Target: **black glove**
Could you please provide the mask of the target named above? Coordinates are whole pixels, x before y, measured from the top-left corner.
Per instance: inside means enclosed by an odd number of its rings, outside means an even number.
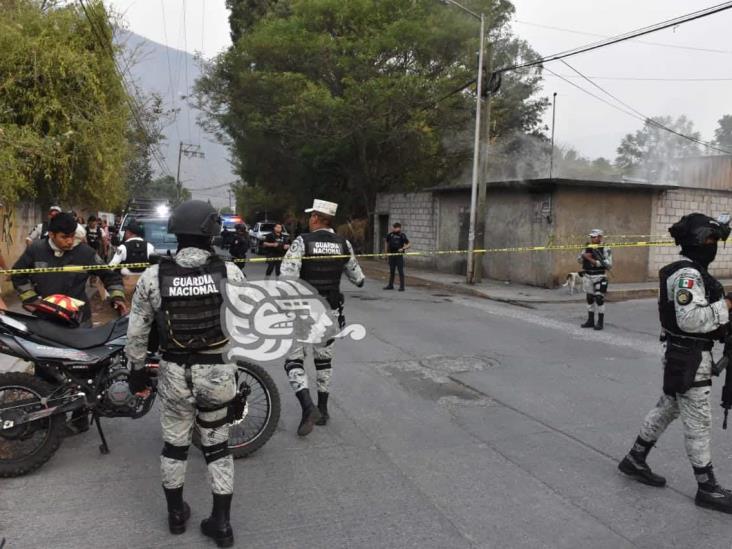
[[[144,369],[132,369],[129,375],[128,380],[129,387],[131,393],[135,394],[139,393],[143,391],[149,387],[149,376],[147,370],[143,368]]]

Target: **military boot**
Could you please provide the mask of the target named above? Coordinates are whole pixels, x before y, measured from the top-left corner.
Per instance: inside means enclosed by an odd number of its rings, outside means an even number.
[[[588,312],[588,317],[587,321],[583,324],[581,324],[582,329],[583,328],[595,328],[594,315],[595,317],[594,312]]]
[[[201,531],[204,535],[213,539],[216,543],[218,547],[232,547],[234,543],[234,537],[232,528],[230,522],[230,509],[233,494],[213,494],[213,506],[211,516],[201,522]]]
[[[604,313],[599,313],[598,316],[598,320],[596,324],[595,322],[594,329],[595,330],[602,330],[604,327]]]
[[[191,512],[189,505],[183,499],[183,487],[172,489],[164,488],[165,495],[168,509],[168,521],[170,533],[178,535],[185,532],[187,520],[190,518]]]
[[[319,410],[312,401],[310,394],[309,389],[302,389],[296,392],[296,396],[300,402],[302,409],[302,417],[296,433],[300,436],[306,436],[313,430],[315,423],[321,419],[321,414]]]
[[[320,420],[316,421],[316,425],[323,426],[327,424],[329,420],[329,415],[327,406],[329,394],[328,392],[324,392],[318,391],[318,402],[317,406],[319,411],[321,415]]]
[[[701,507],[723,512],[728,514],[732,514],[732,491],[722,488],[717,482],[713,472],[712,465],[704,468],[694,468],[695,473],[698,483],[698,489],[695,500],[696,505]]]
[[[647,457],[654,445],[654,442],[647,441],[639,436],[630,451],[618,465],[618,469],[625,474],[646,485],[657,487],[664,487],[666,484],[666,480],[663,476],[653,473],[646,461]]]

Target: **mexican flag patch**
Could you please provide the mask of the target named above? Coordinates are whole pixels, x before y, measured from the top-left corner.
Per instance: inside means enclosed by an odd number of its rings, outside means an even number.
[[[693,279],[685,278],[683,278],[679,280],[678,287],[681,288],[685,289],[689,289],[693,288],[694,284],[694,283]]]

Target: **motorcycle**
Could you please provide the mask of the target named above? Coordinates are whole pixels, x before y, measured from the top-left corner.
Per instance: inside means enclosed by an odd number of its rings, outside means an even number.
[[[151,382],[150,396],[142,397],[131,393],[128,384],[129,371],[124,350],[129,317],[122,317],[101,327],[72,329],[28,315],[6,311],[0,314],[0,352],[32,363],[34,373],[12,372],[0,374],[0,477],[22,476],[39,468],[50,459],[59,448],[64,437],[80,422],[87,427],[90,414],[101,441],[99,449],[103,455],[110,452],[99,418],[140,418],[149,412],[156,398],[159,357],[149,353],[146,366]],[[246,457],[262,447],[273,434],[279,420],[281,405],[278,390],[270,375],[259,365],[237,361],[238,400],[244,403],[242,417],[232,423],[229,446],[234,458]],[[194,444],[200,446],[200,442],[194,430]]]

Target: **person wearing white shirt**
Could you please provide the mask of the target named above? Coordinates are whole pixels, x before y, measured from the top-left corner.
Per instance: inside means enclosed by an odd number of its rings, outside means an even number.
[[[154,254],[154,247],[151,243],[144,241],[144,226],[133,220],[126,228],[123,243],[118,247],[109,265],[148,263],[150,255]],[[136,266],[138,267],[122,267],[121,272],[126,296],[131,299],[135,289],[137,282],[145,267]]]

